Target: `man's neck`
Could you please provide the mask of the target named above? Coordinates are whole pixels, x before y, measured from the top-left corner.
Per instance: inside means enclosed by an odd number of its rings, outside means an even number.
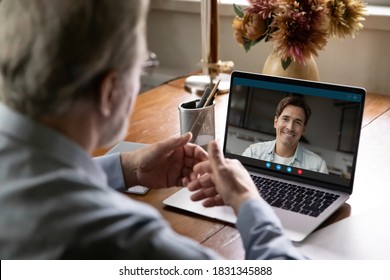
[[[76,104],[72,111],[67,113],[63,115],[58,116],[44,115],[39,117],[38,120],[43,124],[62,134],[68,138],[72,141],[78,144],[90,154],[96,149],[98,140],[97,134],[95,132],[95,127],[93,117],[92,118],[93,113],[86,107],[81,104]]]
[[[298,144],[294,145],[295,146],[290,146],[284,145],[276,141],[275,150],[275,152],[278,156],[286,158],[292,157],[294,155]]]

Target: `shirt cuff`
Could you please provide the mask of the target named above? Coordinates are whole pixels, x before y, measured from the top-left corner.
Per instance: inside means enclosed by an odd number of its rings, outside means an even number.
[[[269,241],[274,238],[273,233],[275,228],[277,235],[282,234],[281,231],[282,226],[278,218],[270,206],[264,201],[253,199],[247,201],[240,207],[237,219],[236,226],[237,230],[239,231],[242,238],[246,253],[252,255],[252,251],[253,247],[260,247],[264,245],[267,246]],[[268,260],[269,256],[262,256]],[[260,235],[263,238],[259,238]]]
[[[120,158],[120,153],[115,153],[113,154],[105,155],[103,156],[95,157],[94,160],[104,171],[107,175],[108,181],[108,185],[114,189],[123,192],[127,189],[125,185],[123,175],[121,163]]]
[[[242,237],[247,259],[305,259],[305,257],[294,247],[292,243],[283,232],[282,225],[273,210],[265,201],[252,199],[254,200],[249,200],[242,205],[240,209],[236,226]]]
[[[239,210],[236,226],[240,232],[247,232],[255,224],[259,225],[266,224],[272,224],[277,227],[282,228],[282,226],[279,219],[276,215],[272,209],[265,201],[260,201],[255,199],[251,199],[242,204]]]

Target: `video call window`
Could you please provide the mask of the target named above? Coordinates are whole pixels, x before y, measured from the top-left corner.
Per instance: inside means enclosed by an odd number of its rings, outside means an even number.
[[[316,154],[326,162],[327,170],[327,174],[348,180],[351,176],[350,172],[354,157],[353,151],[356,144],[356,133],[359,128],[357,119],[359,115],[360,105],[358,102],[346,101],[312,95],[307,95],[303,96],[298,94],[267,89],[261,89],[239,85],[235,85],[233,90],[240,91],[232,97],[228,121],[228,136],[226,146],[226,151],[233,154],[242,155],[251,144],[276,140],[276,130],[274,126],[275,112],[278,103],[287,96],[296,96],[302,98],[311,109],[311,115],[305,128],[305,130],[299,141],[300,145]],[[260,95],[257,91],[261,91]]]

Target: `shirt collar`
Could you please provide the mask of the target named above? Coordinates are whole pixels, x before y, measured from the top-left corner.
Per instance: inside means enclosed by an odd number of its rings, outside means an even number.
[[[272,140],[274,141],[271,141],[269,146],[268,147],[267,154],[270,158],[271,162],[274,158],[275,151],[276,141],[277,140]]]
[[[300,144],[299,142],[295,152],[294,157],[294,161],[297,160],[295,161],[302,162],[303,160],[303,149],[301,145]]]
[[[44,154],[49,157],[60,162],[65,165],[76,169],[82,171],[88,179],[98,185],[101,185],[102,182],[107,182],[107,177],[103,170],[92,160],[90,155],[80,146],[63,135],[58,132],[15,111],[0,102],[0,132],[7,134],[14,139],[39,152]]]

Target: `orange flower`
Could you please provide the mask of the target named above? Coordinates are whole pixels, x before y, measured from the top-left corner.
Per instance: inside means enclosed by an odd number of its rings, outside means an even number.
[[[244,44],[243,37],[244,37],[243,26],[243,19],[237,16],[236,16],[233,21],[232,28],[233,26],[233,33],[234,37],[239,44],[242,45]]]
[[[242,31],[243,29],[244,37],[250,40],[255,40],[262,36],[265,32],[266,31],[266,27],[265,22],[261,16],[257,14],[252,14],[246,13],[243,19]]]
[[[233,34],[237,42],[241,45],[245,43],[244,41],[251,41],[259,39],[264,34],[266,30],[266,26],[265,22],[260,15],[256,14],[247,14],[242,18],[236,16],[233,21],[232,28],[233,26]]]

